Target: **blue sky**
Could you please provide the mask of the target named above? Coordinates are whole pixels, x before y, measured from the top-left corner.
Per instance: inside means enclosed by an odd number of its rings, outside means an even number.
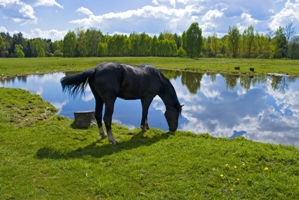
[[[252,0],[248,1],[234,0],[146,0],[139,1],[135,0],[99,0],[101,1],[90,0],[0,0],[0,32],[8,32],[12,34],[18,32],[22,32],[25,38],[36,38],[34,37],[48,38],[55,40],[63,39],[65,34],[78,28],[95,28],[100,30],[104,33],[112,34],[116,33],[125,34],[145,32],[151,35],[158,34],[165,31],[180,34],[188,28],[192,22],[197,22],[202,29],[204,37],[212,34],[217,33],[219,37],[222,36],[228,32],[228,27],[235,25],[242,31],[250,25],[253,25],[256,31],[260,33],[266,33],[268,28],[275,30],[280,26],[284,27],[291,22],[296,28],[296,34],[299,34],[299,0]]]

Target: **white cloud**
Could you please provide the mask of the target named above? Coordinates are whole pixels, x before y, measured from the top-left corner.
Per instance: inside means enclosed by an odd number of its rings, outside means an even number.
[[[35,16],[34,11],[32,6],[30,6],[30,5],[18,0],[0,0],[0,4],[3,8],[2,10],[4,14],[4,18],[7,19],[9,19],[15,22],[21,23],[23,25],[29,23],[37,23],[38,18]]]
[[[272,20],[269,25],[272,30],[276,30],[279,26],[283,27],[291,22],[293,22],[293,24],[295,27],[299,27],[299,17],[298,13],[299,7],[299,2],[298,0],[293,3],[290,2],[290,0],[288,0],[285,4],[284,8],[279,12],[277,14],[273,16]]]
[[[213,19],[220,18],[223,16],[223,12],[222,12],[218,10],[210,10],[204,14],[202,18],[202,21],[209,21]]]
[[[78,12],[86,14],[88,12],[89,16],[84,18],[75,20],[71,20],[70,23],[85,27],[93,26],[105,31],[110,32],[117,27],[120,29],[125,29],[129,32],[141,32],[145,31],[149,33],[153,32],[145,30],[156,30],[160,27],[162,28],[158,32],[163,32],[165,30],[170,30],[175,32],[181,29],[185,29],[198,17],[192,16],[200,11],[200,7],[192,5],[193,6],[188,6],[182,9],[177,9],[166,7],[168,6],[160,5],[158,6],[145,6],[141,8],[134,10],[129,10],[122,12],[111,12],[101,15],[94,15],[90,12],[82,7],[76,10]],[[156,26],[152,26],[153,23]]]
[[[7,32],[7,29],[5,27],[1,26],[0,27],[0,32]]]
[[[59,31],[54,29],[48,30],[42,30],[38,28],[32,30],[28,33],[26,32],[23,32],[24,37],[27,38],[38,38],[36,37],[44,38],[48,39],[48,38],[52,40],[52,41],[64,39],[62,38],[66,35],[67,31]]]
[[[87,15],[90,16],[88,15],[93,15],[93,14],[89,9],[84,7],[81,7],[77,9],[77,12],[81,14]]]
[[[0,5],[4,7],[8,6],[8,5],[20,3],[20,1],[18,0],[0,0]]]
[[[56,0],[38,0],[32,5],[37,6],[56,6],[60,8],[63,8],[63,6],[55,1]]]
[[[169,5],[174,8],[176,7],[176,0],[153,0],[153,2],[152,0],[153,4],[158,5]]]
[[[63,6],[59,4],[54,0],[37,0],[36,2],[32,2],[32,0],[22,0],[24,1],[18,0],[0,0],[0,6],[2,6],[2,10],[4,14],[4,19],[8,19],[14,21],[12,22],[21,23],[21,25],[24,25],[31,23],[36,24],[38,20],[38,18],[35,14],[33,7],[42,6],[57,6],[61,8],[63,8]]]

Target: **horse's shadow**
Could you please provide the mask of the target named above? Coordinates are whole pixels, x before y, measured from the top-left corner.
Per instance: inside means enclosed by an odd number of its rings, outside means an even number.
[[[149,146],[157,142],[168,138],[169,136],[175,133],[166,132],[152,137],[144,136],[144,132],[140,131],[132,136],[130,140],[124,141],[117,144],[119,145],[114,146],[111,144],[98,145],[103,141],[98,140],[82,148],[79,148],[73,151],[67,153],[63,153],[56,149],[51,147],[43,147],[37,151],[36,155],[38,159],[63,159],[78,158],[82,158],[86,156],[91,157],[100,158],[104,156],[114,154],[120,152],[124,150],[128,150],[140,147],[141,146]]]

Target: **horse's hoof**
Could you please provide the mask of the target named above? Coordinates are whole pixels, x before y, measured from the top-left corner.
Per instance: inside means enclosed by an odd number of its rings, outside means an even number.
[[[143,133],[144,132],[145,132],[150,129],[149,126],[142,126],[140,127]]]
[[[107,138],[107,135],[101,135],[101,139],[103,139]]]
[[[113,146],[115,146],[119,143],[117,141],[113,141],[111,142]]]

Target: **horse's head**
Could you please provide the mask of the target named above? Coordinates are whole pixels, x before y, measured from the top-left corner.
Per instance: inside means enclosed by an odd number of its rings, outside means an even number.
[[[166,110],[165,114],[164,114],[167,121],[169,127],[169,131],[172,132],[176,131],[178,126],[178,122],[179,116],[181,112],[182,108],[182,107],[183,106],[178,103],[177,103],[172,107],[167,107]]]

